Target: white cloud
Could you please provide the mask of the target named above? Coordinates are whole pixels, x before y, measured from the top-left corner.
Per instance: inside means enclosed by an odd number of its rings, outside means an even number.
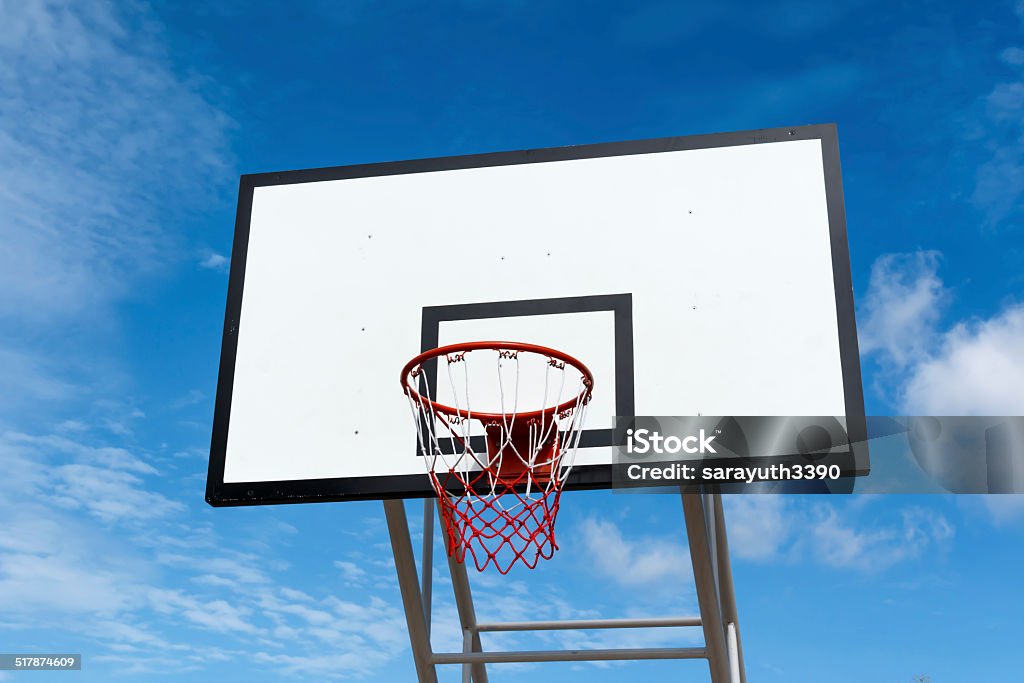
[[[156,677],[164,678],[171,674],[181,674],[202,669],[202,661],[215,659],[209,655],[210,650],[201,646],[189,648],[188,659],[179,655],[155,654],[135,650],[122,654],[94,654],[88,658],[88,661],[98,664],[112,665],[112,670],[116,670],[119,676],[146,676],[147,680]]]
[[[55,614],[80,616],[84,614],[109,617],[136,605],[134,587],[138,581],[125,569],[91,556],[96,551],[72,542],[63,525],[52,528],[44,535],[39,535],[41,524],[6,518],[3,532],[26,541],[20,549],[0,551],[0,603],[4,604],[7,619],[17,615],[19,623],[36,624]],[[82,532],[81,525],[76,525],[77,531]],[[24,538],[30,530],[34,535]]]
[[[632,587],[653,587],[662,581],[668,580],[677,586],[681,583],[692,583],[692,569],[688,553],[679,539],[645,538],[627,539],[617,525],[611,521],[588,518],[581,526],[579,538],[593,566],[607,576],[622,585]]]
[[[982,100],[985,112],[978,119],[979,130],[984,131],[979,137],[989,158],[978,167],[971,201],[984,215],[987,228],[998,227],[1020,211],[1020,201],[1024,194],[1024,80],[1018,79],[996,83]],[[1005,63],[1014,66],[1024,65],[1024,50],[1014,46],[1003,49],[999,56]]]
[[[998,526],[1003,526],[1024,520],[1024,493],[1015,495],[987,495],[981,497],[981,502],[994,524]]]
[[[152,466],[123,448],[100,446],[90,446],[74,440],[55,435],[43,436],[34,436],[17,433],[3,434],[3,440],[10,444],[30,447],[34,449],[39,459],[43,459],[45,453],[66,455],[73,457],[75,462],[141,474],[157,474]]]
[[[340,570],[347,581],[358,583],[363,581],[366,576],[365,570],[351,561],[344,561],[340,560],[334,562],[334,566]]]
[[[50,363],[38,355],[9,349],[0,348],[0,369],[3,373],[0,377],[3,381],[4,396],[15,396],[20,400],[27,398],[53,399],[66,398],[75,391],[72,384],[54,378]]]
[[[237,585],[236,581],[214,574],[206,574],[192,578],[192,582],[205,586],[217,588],[232,589]]]
[[[906,415],[1024,415],[1024,347],[1024,305],[1011,306],[990,318],[962,321],[946,331],[939,330],[939,315],[949,293],[937,271],[940,256],[933,250],[908,254],[887,254],[879,257],[873,265],[870,285],[860,312],[860,349],[866,355],[875,354],[889,370],[885,376],[894,392],[890,400]]]
[[[321,677],[344,678],[363,676],[378,670],[380,666],[404,650],[408,639],[404,614],[398,606],[373,595],[359,602],[341,600],[333,596],[318,600],[304,594],[300,597],[281,590],[275,592],[267,590],[260,593],[255,603],[263,616],[275,623],[274,633],[290,635],[294,641],[309,644],[312,650],[307,658],[309,670],[298,666],[298,660],[290,652],[287,656],[257,653],[256,657],[268,662],[278,664],[287,673],[319,671]],[[331,672],[320,670],[326,661],[334,662],[339,659],[348,663],[342,668]],[[325,661],[320,660],[324,645],[332,654]]]
[[[1006,63],[1013,66],[1019,66],[1024,65],[1024,49],[1016,47],[1009,47],[1000,52],[1000,58]]]
[[[1024,82],[1009,82],[997,84],[987,98],[989,113],[992,118],[998,121],[1010,120],[1020,115],[1024,109]]]
[[[953,526],[938,512],[926,508],[911,506],[892,511],[881,517],[879,511],[871,511],[871,503],[879,498],[874,496],[860,496],[842,500],[843,505],[833,501],[819,502],[807,499],[768,495],[727,496],[724,501],[731,556],[738,560],[798,562],[808,559],[827,567],[869,573],[885,570],[897,564],[921,557],[926,551],[944,547],[954,534]]]
[[[200,572],[207,576],[202,580],[211,585],[224,585],[225,576],[229,579],[229,584],[244,591],[249,584],[267,584],[270,580],[262,566],[265,562],[259,555],[222,550],[219,554],[197,557],[191,554],[171,552],[156,552],[155,559],[159,564],[180,569],[189,569]]]
[[[1010,214],[1018,205],[1018,200],[1024,192],[1024,144],[1006,144],[994,150],[990,159],[978,168],[975,187],[972,197],[972,202],[987,214],[988,225],[996,225]]]
[[[210,251],[200,260],[200,266],[206,269],[215,270],[223,272],[227,272],[229,267],[229,259],[223,255]]]
[[[145,488],[141,479],[135,475],[106,468],[75,464],[56,467],[49,471],[53,479],[52,492],[46,496],[56,504],[73,509],[82,509],[106,523],[120,522],[130,524],[145,522],[185,509],[182,504]]]
[[[877,258],[872,267],[869,289],[861,306],[859,326],[859,344],[862,353],[880,352],[888,360],[902,367],[925,357],[934,343],[936,325],[947,293],[937,273],[940,256],[936,251],[920,251],[907,254],[886,254]]]
[[[4,605],[6,619],[14,619],[14,626],[49,627],[60,623],[73,632],[78,624],[90,623],[90,619],[110,620],[141,605],[140,587],[145,584],[147,571],[134,559],[122,540],[114,541],[88,519],[78,515],[70,515],[44,501],[35,486],[47,481],[44,463],[34,463],[33,471],[17,467],[6,470],[0,489],[0,579],[0,604]],[[6,464],[19,460],[0,442],[0,460]]]
[[[942,337],[941,347],[936,353],[918,364],[907,381],[903,403],[907,414],[939,415],[1024,415],[1024,331],[1024,305],[1017,305],[990,319],[960,323]]]
[[[900,511],[901,525],[873,525],[858,530],[836,508],[820,506],[816,511],[816,518],[800,541],[818,561],[831,567],[869,572],[881,571],[901,562],[920,557],[926,549],[939,547],[953,536],[953,527],[941,514],[921,508],[911,507]]]
[[[66,509],[82,510],[106,523],[118,523],[132,527],[181,511],[183,505],[147,488],[141,475],[156,475],[156,470],[141,459],[120,448],[88,446],[60,436],[37,437],[15,433],[0,434],[0,451],[8,476],[0,480],[0,493],[5,493],[10,501],[37,498]]]
[[[370,674],[400,654],[406,646],[405,619],[399,607],[366,589],[345,602],[282,584],[277,573],[287,570],[274,557],[235,550],[206,524],[188,518],[185,506],[154,491],[147,481],[157,471],[125,449],[91,446],[60,436],[5,435],[0,440],[0,461],[4,462],[5,474],[0,481],[0,603],[6,606],[5,628],[46,628],[58,634],[71,633],[97,643],[93,659],[124,672],[176,672],[196,668],[225,654],[209,646],[212,637],[237,641],[241,650],[231,656],[248,659],[260,643],[287,648],[296,657],[315,656],[325,643],[340,655],[362,663],[329,675],[337,679]],[[172,665],[163,660],[169,651],[189,650],[189,659]],[[294,527],[271,520],[264,526],[294,534]],[[392,575],[391,566],[366,565],[362,569]],[[290,664],[279,660],[280,671],[293,670]]]
[[[724,497],[723,502],[731,555],[739,559],[764,560],[776,558],[785,544],[790,540],[792,522],[787,508],[788,500],[784,495],[737,495]]]
[[[207,399],[206,395],[201,391],[197,389],[190,389],[185,395],[178,399],[173,401],[169,404],[172,409],[178,410],[201,403]]]
[[[282,586],[279,590],[282,597],[293,602],[313,602],[313,597],[301,591]]]
[[[368,666],[372,660],[369,656],[365,659],[357,652],[332,653],[321,650],[316,653],[308,655],[278,654],[258,652],[250,656],[258,663],[273,665],[285,675],[314,680],[346,678],[364,675],[373,669]]]
[[[119,643],[128,643],[134,645],[141,645],[150,646],[165,651],[185,648],[185,646],[169,642],[162,637],[153,633],[143,626],[123,621],[106,620],[95,623],[96,628],[107,637]]]
[[[978,168],[972,202],[986,214],[988,225],[995,226],[1019,209],[1019,200],[1024,194],[1024,81],[1018,80],[996,84],[985,99],[987,114],[993,131],[1003,131],[999,142],[990,143],[991,158]],[[1003,59],[1011,63],[1018,59],[1024,60],[1024,52],[1017,48],[1009,48],[1002,53]]]
[[[178,615],[203,628],[218,632],[230,632],[253,635],[262,631],[247,620],[251,609],[237,607],[222,599],[202,600],[181,591],[153,588],[148,591],[147,596],[150,603],[157,612],[164,615]]]

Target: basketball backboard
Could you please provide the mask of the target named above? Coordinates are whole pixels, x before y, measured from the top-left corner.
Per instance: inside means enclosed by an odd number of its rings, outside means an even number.
[[[454,342],[498,339],[550,346],[582,360],[595,375],[594,391],[568,488],[610,487],[613,419],[615,415],[864,415],[836,130],[824,125],[248,175],[241,179],[206,498],[213,506],[427,496],[432,494],[399,381],[402,365],[423,350]]]

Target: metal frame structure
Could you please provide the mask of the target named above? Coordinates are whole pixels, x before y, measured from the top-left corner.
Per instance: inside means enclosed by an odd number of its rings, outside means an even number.
[[[711,683],[746,683],[738,619],[721,498],[719,492],[689,493],[681,491],[684,517],[700,612],[700,616],[481,623],[477,621],[466,566],[448,555],[448,563],[458,615],[463,635],[462,652],[433,652],[430,640],[432,602],[433,540],[435,499],[424,500],[422,579],[418,575],[403,499],[383,500],[401,594],[419,683],[437,683],[436,665],[462,664],[462,683],[488,683],[487,663],[625,660],[702,659],[708,661]],[[574,630],[698,626],[703,629],[704,647],[559,650],[483,651],[480,636],[483,632]]]

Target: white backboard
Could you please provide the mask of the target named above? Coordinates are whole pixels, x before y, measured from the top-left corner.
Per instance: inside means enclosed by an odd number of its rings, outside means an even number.
[[[863,415],[863,409],[835,128],[811,127],[551,149],[243,176],[236,227],[207,496],[212,504],[242,504],[426,495],[430,490],[398,371],[421,350],[458,341],[501,339],[555,347],[584,361],[595,374],[594,396],[572,486],[607,487],[612,419],[616,415]]]

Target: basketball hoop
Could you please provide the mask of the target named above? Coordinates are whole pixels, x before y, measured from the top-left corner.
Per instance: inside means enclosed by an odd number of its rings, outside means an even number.
[[[419,449],[440,502],[450,553],[463,563],[468,552],[481,572],[491,563],[504,575],[518,562],[534,569],[540,558],[549,559],[557,548],[553,529],[563,485],[571,471],[593,385],[593,375],[583,363],[563,352],[537,345],[517,342],[483,341],[448,345],[421,353],[406,364],[401,373],[402,388],[409,399],[417,429]],[[438,378],[432,387],[430,375]],[[443,390],[446,403],[439,402]]]

